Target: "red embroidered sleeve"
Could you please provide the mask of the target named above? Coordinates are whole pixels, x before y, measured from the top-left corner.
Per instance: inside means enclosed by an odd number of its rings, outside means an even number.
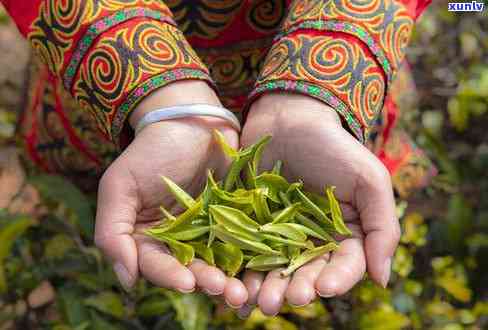
[[[368,135],[368,129],[372,126],[382,109],[386,93],[403,59],[410,37],[415,19],[430,0],[369,0],[365,1],[327,0],[293,0],[289,8],[289,13],[283,24],[281,33],[276,36],[254,89],[250,96],[250,101],[268,91],[284,90],[306,94],[321,100],[337,110],[350,130],[363,143]]]
[[[156,89],[176,80],[191,79],[199,79],[211,82],[208,70],[176,27],[169,8],[161,0],[112,0],[108,1],[94,0],[1,0],[18,25],[20,31],[27,37],[34,49],[77,101],[83,110],[91,112],[95,117],[101,129],[113,140],[117,142],[127,117],[143,98]]]

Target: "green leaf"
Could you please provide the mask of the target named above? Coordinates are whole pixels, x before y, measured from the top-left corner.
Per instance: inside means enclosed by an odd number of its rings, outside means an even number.
[[[153,235],[150,231],[146,231],[147,234],[152,237],[167,244],[173,254],[178,260],[182,265],[187,265],[193,260],[194,256],[194,250],[192,246],[188,244],[179,242],[164,235],[165,234],[161,234]]]
[[[334,224],[332,222],[321,209],[310,200],[303,192],[296,188],[295,193],[296,195],[300,200],[302,202],[303,208],[306,212],[311,214],[324,225],[326,230],[330,230],[331,231],[335,230]]]
[[[307,249],[308,248],[313,248],[313,245],[309,245],[312,243],[307,242],[297,241],[289,239],[283,238],[279,236],[268,234],[262,234],[262,235],[266,240],[279,243],[290,246],[294,246]]]
[[[221,269],[225,271],[228,275],[232,277],[236,275],[239,271],[242,265],[243,261],[243,253],[239,247],[231,243],[213,242],[212,248],[215,260],[215,264]]]
[[[176,219],[168,224],[163,223],[159,226],[154,227],[149,230],[153,234],[164,233],[164,232],[177,230],[182,227],[191,224],[192,221],[195,220],[197,216],[201,213],[202,209],[202,200],[200,200],[194,204],[184,212],[182,214],[178,215]]]
[[[236,159],[240,156],[239,155],[238,151],[228,144],[224,136],[220,131],[215,129],[214,132],[214,136],[224,154],[230,158],[232,159]]]
[[[238,234],[230,232],[221,226],[217,225],[214,229],[217,237],[221,240],[225,242],[230,243],[244,250],[252,251],[263,254],[272,254],[279,255],[280,253],[279,251],[275,251],[265,244],[260,242],[254,241],[244,238]]]
[[[190,208],[196,204],[196,201],[188,194],[181,188],[178,185],[168,178],[164,176],[161,176],[162,179],[170,193],[172,194],[175,199],[180,205],[186,209]]]
[[[293,220],[301,206],[301,205],[300,201],[299,203],[295,203],[278,212],[277,213],[272,215],[273,220],[272,223],[275,224],[288,222],[293,221]]]
[[[272,217],[271,212],[268,205],[266,195],[266,191],[262,189],[258,189],[254,190],[255,194],[253,206],[256,217],[259,223],[263,224],[266,223],[271,222],[273,218]]]
[[[250,218],[243,212],[237,209],[225,206],[211,205],[209,208],[209,212],[212,214],[213,218],[217,224],[221,225],[227,229],[236,232],[244,231],[246,233],[251,234],[257,234],[260,225],[256,222]]]
[[[255,177],[258,174],[259,166],[265,146],[268,144],[271,139],[271,136],[265,136],[257,142],[257,143],[250,147],[254,154],[253,153],[253,158],[251,164],[251,169]]]
[[[215,239],[215,233],[214,229],[215,225],[215,220],[214,220],[212,215],[210,213],[209,215],[209,222],[210,228],[209,235],[208,239],[207,246],[208,247],[210,248]]]
[[[277,160],[274,166],[273,165],[272,174],[278,175],[282,175],[281,174],[283,163],[281,160]]]
[[[166,231],[165,236],[175,240],[182,241],[188,241],[196,239],[201,236],[209,232],[210,228],[210,226],[198,226],[190,225],[182,229],[181,229],[177,231],[167,232]]]
[[[277,268],[288,263],[289,259],[283,256],[276,256],[262,255],[253,257],[246,265],[246,268],[251,269],[258,271],[269,271]]]
[[[298,228],[288,223],[279,223],[277,224],[269,223],[260,227],[260,231],[281,235],[292,240],[302,242],[306,241],[307,235],[302,231]]]
[[[62,177],[51,175],[39,175],[34,177],[30,178],[30,182],[37,188],[41,196],[46,200],[61,204],[70,210],[74,215],[76,224],[81,230],[83,235],[92,239],[94,231],[94,213],[90,201],[74,184]]]
[[[329,203],[333,221],[334,227],[339,234],[349,236],[353,234],[346,225],[345,225],[339,203],[335,197],[333,193],[335,187],[327,187],[326,190],[326,194],[328,198]]]
[[[255,178],[255,183],[257,188],[261,188],[267,192],[267,196],[273,201],[280,204],[280,199],[278,195],[279,191],[286,191],[290,185],[287,180],[283,177],[275,174],[267,173],[263,173]]]
[[[326,241],[330,241],[331,236],[324,236],[312,229],[303,225],[294,223],[288,223],[287,225],[290,227],[292,227],[299,231],[303,232],[306,235],[319,239]]]
[[[176,217],[173,215],[161,205],[160,208],[161,211],[163,215],[167,221],[172,221],[176,220]]]
[[[94,308],[99,311],[119,319],[123,317],[125,313],[124,307],[121,300],[120,296],[110,291],[106,291],[93,296],[87,297],[89,298],[84,299],[84,305]]]
[[[207,330],[209,327],[209,318],[212,305],[204,294],[182,294],[167,290],[165,293],[170,300],[176,312],[176,317],[180,324],[183,330]]]
[[[160,316],[167,312],[172,306],[171,301],[167,299],[163,296],[158,295],[154,295],[144,300],[140,303],[136,304],[136,309],[135,314],[141,317],[149,317]]]
[[[287,269],[286,269],[281,272],[281,276],[285,277],[290,275],[297,269],[316,258],[329,252],[333,251],[337,249],[338,245],[334,243],[328,243],[328,244],[321,246],[315,248],[310,250],[307,250],[297,257],[291,260],[290,264]]]
[[[56,297],[57,305],[57,310],[62,314],[63,318],[70,326],[75,327],[80,326],[87,323],[86,322],[89,318],[88,308],[83,302],[84,296],[82,291],[75,287],[69,285],[64,287],[57,291]]]
[[[201,258],[208,264],[214,266],[215,264],[215,260],[213,250],[209,247],[203,242],[188,242],[187,244],[191,245],[192,246],[194,250],[196,255]]]
[[[17,238],[21,236],[29,227],[35,224],[35,220],[24,216],[20,216],[8,220],[0,229],[0,293],[4,293],[7,289],[7,285],[3,266],[3,262],[5,258],[9,255],[12,247]]]

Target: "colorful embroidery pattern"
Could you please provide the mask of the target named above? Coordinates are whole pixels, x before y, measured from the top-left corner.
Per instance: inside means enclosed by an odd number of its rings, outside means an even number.
[[[294,26],[306,21],[341,21],[345,23],[351,23],[357,28],[361,27],[381,48],[386,55],[394,71],[399,67],[410,39],[414,21],[403,4],[395,0],[326,0],[295,0],[291,6],[288,16],[283,25],[283,30],[285,33]],[[351,31],[347,31],[358,37],[361,32]],[[370,49],[374,53],[376,53],[374,49]]]
[[[248,24],[256,30],[265,33],[269,31],[278,29],[282,21],[285,17],[287,7],[286,0],[255,0],[257,1],[252,1],[247,11],[246,17]]]
[[[213,39],[217,37],[219,33],[226,29],[240,11],[241,7],[244,2],[240,0],[214,1],[210,0],[200,0],[196,1],[188,0],[166,0],[165,2],[172,11],[175,19],[178,23],[180,29],[189,37],[195,36],[207,39]]]
[[[341,113],[352,131],[360,140],[364,141],[364,134],[360,133],[359,127],[366,127],[372,124],[383,105],[383,100],[385,92],[385,84],[382,71],[371,56],[358,44],[337,34],[331,35],[312,35],[299,31],[281,38],[271,49],[265,62],[263,71],[257,81],[254,96],[264,89],[260,86],[270,82],[289,81],[304,81],[315,86],[315,90],[324,90],[320,93],[311,93],[307,90],[296,90],[325,101]],[[355,114],[354,121],[348,114]],[[325,97],[317,97],[321,93]]]
[[[137,17],[143,17],[150,18],[173,25],[176,25],[172,18],[164,15],[161,12],[143,8],[128,8],[106,17],[104,17],[98,21],[92,24],[83,37],[79,42],[67,68],[64,75],[64,85],[67,90],[71,89],[72,82],[80,63],[87,51],[91,48],[92,44],[96,38],[116,25]]]
[[[121,118],[126,116],[139,101],[132,98],[126,99],[131,92],[139,86],[150,86],[142,84],[147,80],[160,74],[178,69],[192,69],[200,72],[200,78],[210,81],[207,70],[203,64],[186,41],[180,31],[170,25],[155,21],[149,21],[142,19],[121,25],[114,31],[107,32],[104,37],[96,42],[84,58],[73,84],[73,94],[82,107],[92,112],[98,119],[105,133],[113,139],[117,139],[117,135],[120,131],[119,122],[111,128],[113,117]],[[191,78],[184,75],[177,75],[173,80]],[[121,115],[115,115],[119,111],[123,111]],[[148,93],[144,93],[139,96],[144,97]],[[118,108],[123,105],[123,110]]]

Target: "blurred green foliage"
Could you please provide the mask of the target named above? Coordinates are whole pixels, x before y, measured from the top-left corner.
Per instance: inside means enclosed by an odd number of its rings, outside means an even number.
[[[94,200],[60,178],[49,176],[35,176],[29,180],[41,193],[43,211],[35,216],[10,214],[5,210],[0,211],[0,329],[110,330],[114,329],[244,329],[287,330],[310,329],[439,329],[447,330],[488,328],[488,260],[488,124],[488,13],[448,13],[446,1],[438,1],[426,13],[418,25],[409,56],[419,91],[419,107],[406,114],[404,123],[437,164],[439,173],[430,188],[407,201],[398,201],[398,210],[404,234],[393,262],[393,276],[388,289],[382,289],[367,280],[343,297],[322,300],[301,308],[284,307],[280,316],[269,318],[256,311],[245,321],[240,320],[230,311],[213,304],[208,298],[200,294],[184,295],[153,287],[141,280],[132,293],[125,293],[117,283],[111,270],[92,243]],[[0,110],[0,135],[4,138],[11,137],[13,117]],[[25,304],[35,292],[39,298],[50,298],[51,302],[39,307]],[[39,286],[48,281],[55,294],[39,291]],[[0,14],[0,22],[7,19]]]

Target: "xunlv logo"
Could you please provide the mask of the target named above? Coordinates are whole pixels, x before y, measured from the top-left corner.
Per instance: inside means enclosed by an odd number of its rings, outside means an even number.
[[[448,6],[448,11],[459,12],[481,12],[484,8],[484,4],[485,3],[481,2],[471,1],[473,2],[453,3],[449,3]]]

